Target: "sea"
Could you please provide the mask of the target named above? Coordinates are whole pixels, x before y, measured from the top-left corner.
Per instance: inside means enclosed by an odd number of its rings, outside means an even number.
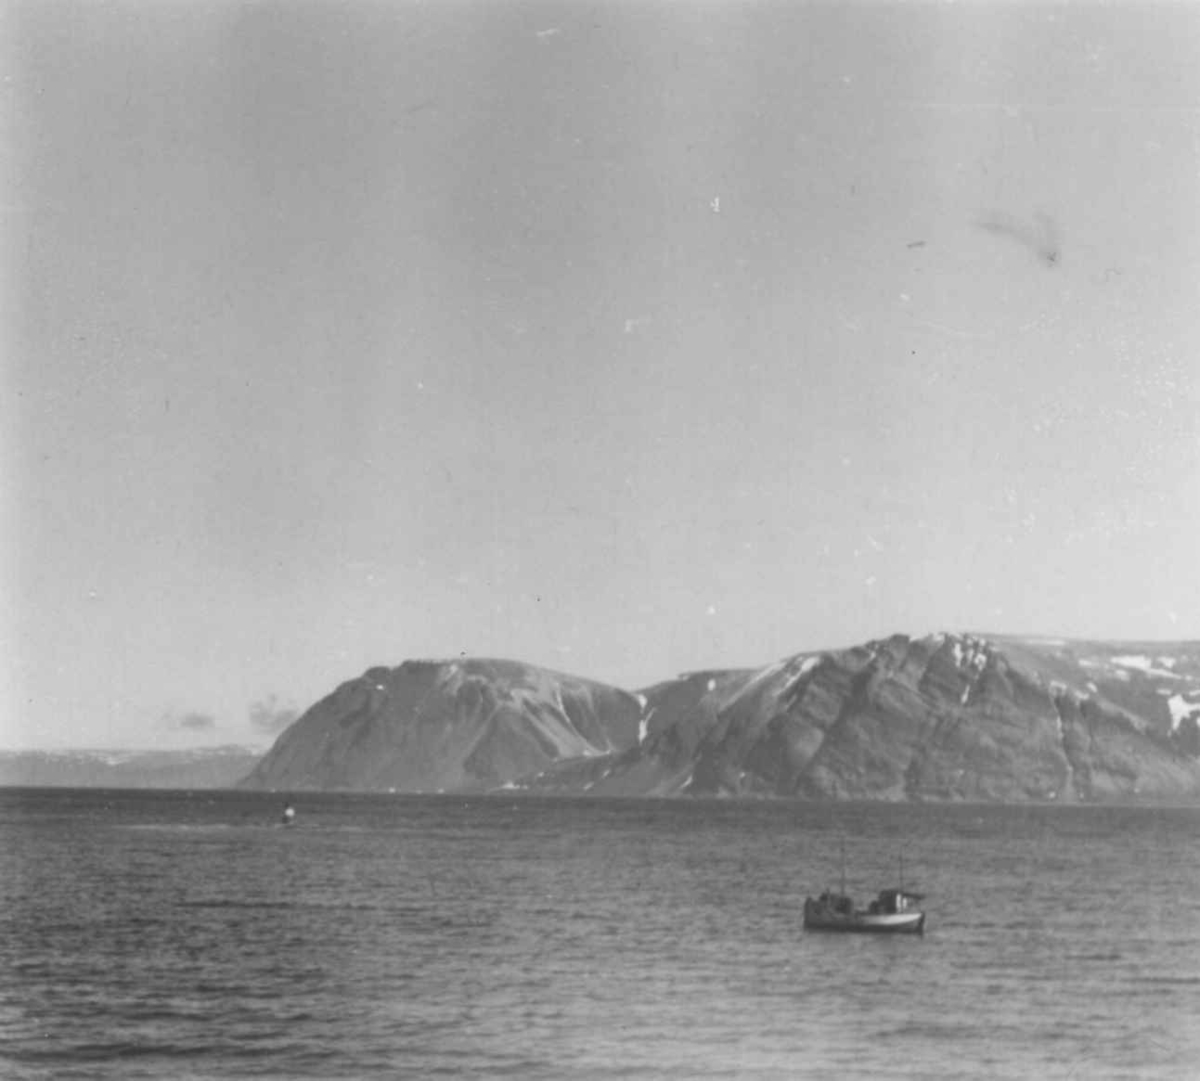
[[[6,1079],[489,1078],[1132,1078],[1200,1078],[1200,807],[1149,807],[830,804],[799,802],[294,794],[295,825],[281,825],[281,793],[0,789],[0,1076]],[[900,881],[923,894],[928,928],[923,936],[856,936],[804,931],[803,898],[842,881],[848,889],[863,900]]]

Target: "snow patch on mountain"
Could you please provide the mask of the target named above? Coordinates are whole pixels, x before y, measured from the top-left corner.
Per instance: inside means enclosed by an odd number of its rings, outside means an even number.
[[[966,705],[980,677],[987,665],[991,652],[991,644],[984,639],[971,635],[955,635],[949,637],[952,654],[956,668],[964,672],[966,679],[960,698],[960,705]]]
[[[1077,784],[1075,768],[1067,749],[1066,731],[1058,692],[1053,692],[1052,697],[1055,709],[1055,722],[1057,739],[1067,768],[1066,791],[1072,793],[1077,791]],[[1063,691],[1069,690],[1061,685]],[[1052,692],[1056,685],[1052,683]]]
[[[1171,732],[1177,731],[1181,723],[1195,714],[1200,714],[1200,702],[1188,702],[1182,694],[1176,694],[1169,698],[1167,703],[1171,716]]]
[[[1149,675],[1153,675],[1168,678],[1180,678],[1171,670],[1176,662],[1174,658],[1153,658],[1143,655],[1120,655],[1111,657],[1111,663],[1121,668],[1137,670]],[[1155,667],[1156,660],[1163,667]]]
[[[790,690],[793,686],[810,673],[820,664],[822,658],[818,655],[805,658],[801,664],[799,669],[787,686],[784,690]]]
[[[644,743],[649,734],[649,722],[655,711],[653,707],[649,712],[640,718],[637,739],[639,745]],[[641,700],[644,709],[645,703],[645,697],[638,695]]]

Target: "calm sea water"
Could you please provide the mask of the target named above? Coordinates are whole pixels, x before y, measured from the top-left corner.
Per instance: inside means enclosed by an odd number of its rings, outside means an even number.
[[[792,1078],[830,1072],[862,1077],[1197,1078],[1200,1066],[1200,809],[1026,808],[321,796],[300,796],[294,828],[277,827],[282,799],[261,794],[0,790],[0,1076],[8,1078],[366,1078],[375,1077]],[[928,930],[923,938],[805,934],[800,919],[804,894],[838,882],[841,841],[845,840],[848,884],[862,895],[894,882],[901,853],[907,881],[927,892]]]

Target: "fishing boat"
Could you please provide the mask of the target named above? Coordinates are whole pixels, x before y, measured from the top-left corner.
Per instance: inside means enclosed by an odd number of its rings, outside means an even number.
[[[899,887],[882,890],[866,908],[858,908],[846,891],[843,845],[841,887],[838,893],[827,890],[816,899],[806,898],[804,908],[804,926],[806,930],[879,933],[923,933],[926,913],[917,907],[924,895],[904,889],[902,863]]]
[[[915,907],[923,896],[896,888],[882,890],[866,909],[856,907],[852,899],[844,894],[823,893],[816,899],[806,898],[804,909],[804,928],[809,930],[852,932],[903,933],[924,933],[925,912]]]

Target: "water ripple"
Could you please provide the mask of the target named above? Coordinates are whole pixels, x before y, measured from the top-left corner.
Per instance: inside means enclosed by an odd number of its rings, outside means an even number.
[[[0,1074],[17,1078],[273,1078],[388,1077],[785,1078],[827,1072],[894,1077],[1144,1077],[1183,1081],[1200,1054],[1191,1014],[1200,972],[1193,950],[1200,889],[1190,852],[1200,816],[1188,810],[940,808],[697,803],[311,797],[299,803],[303,828],[273,829],[276,799],[250,794],[105,794],[103,799],[75,792],[67,815],[54,793],[0,795]],[[893,877],[898,845],[929,898],[930,930],[921,939],[806,935],[799,926],[803,895],[837,879],[839,841],[851,852],[851,886],[860,894]]]

